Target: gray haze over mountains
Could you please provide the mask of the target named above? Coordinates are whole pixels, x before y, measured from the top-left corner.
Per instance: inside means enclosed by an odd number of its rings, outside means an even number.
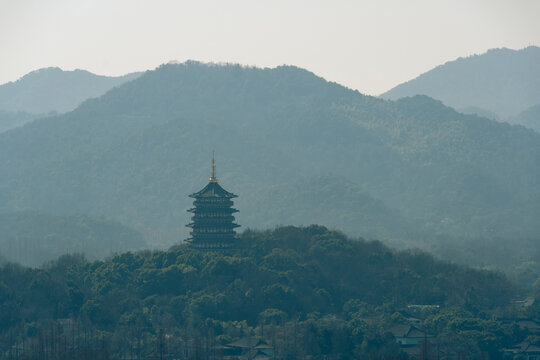
[[[539,207],[538,170],[540,136],[523,128],[506,125],[475,116],[463,115],[428,97],[415,97],[393,102],[362,95],[295,67],[268,69],[207,65],[192,62],[178,65],[165,65],[83,104],[73,112],[44,119],[0,136],[0,160],[3,175],[0,184],[1,210],[39,210],[57,214],[82,213],[112,217],[141,230],[182,229],[187,220],[184,210],[190,206],[187,195],[203,186],[207,178],[210,149],[217,148],[218,168],[225,187],[239,194],[240,223],[246,227],[264,227],[289,222],[290,218],[284,209],[296,206],[300,209],[294,217],[298,223],[310,223],[317,219],[314,201],[328,212],[337,212],[326,221],[326,225],[341,226],[350,219],[344,230],[355,235],[380,237],[384,235],[377,227],[393,234],[387,237],[403,237],[404,227],[424,231],[485,236],[500,234],[539,235],[536,215]],[[359,214],[370,214],[363,221]]]
[[[540,48],[531,46],[521,50],[494,49],[482,54],[450,61],[431,70],[405,83],[401,84],[381,95],[384,99],[394,99],[421,94],[430,96],[464,113],[473,113],[490,118],[523,125],[538,130],[540,123],[539,117],[534,120],[526,115],[534,111],[529,109],[540,106]]]
[[[39,266],[46,262],[50,262],[67,253],[77,253],[84,254],[88,260],[101,259],[116,253],[143,249],[147,246],[141,234],[115,221],[82,215],[56,216],[44,213],[28,212],[14,212],[10,213],[0,213],[0,245],[1,249],[0,264],[2,257],[27,266]]]
[[[514,123],[521,124],[534,130],[540,133],[540,103],[527,109],[522,112],[514,118],[512,120]]]
[[[524,128],[458,112],[427,96],[417,96],[391,101],[363,95],[335,83],[330,83],[308,71],[290,66],[269,69],[189,62],[164,65],[112,89],[100,97],[88,100],[72,111],[43,118],[0,135],[0,212],[11,216],[23,210],[58,216],[73,222],[72,214],[88,214],[92,223],[97,215],[116,220],[143,233],[150,246],[166,247],[187,238],[188,209],[192,204],[187,195],[202,188],[208,179],[211,150],[216,149],[220,182],[227,190],[237,193],[238,222],[245,228],[266,228],[281,224],[321,224],[340,229],[351,235],[380,239],[398,247],[422,247],[453,261],[470,261],[469,252],[479,253],[474,265],[491,266],[498,253],[489,258],[492,241],[511,242],[521,251],[506,255],[510,268],[528,258],[535,264],[536,242],[540,234],[540,135]],[[34,216],[22,216],[28,227],[40,219]],[[140,244],[125,242],[121,249],[137,248]],[[530,268],[518,270],[530,274]],[[82,232],[76,238],[86,238]]]
[[[84,70],[64,71],[55,67],[36,70],[15,81],[0,85],[0,132],[19,126],[38,118],[74,110],[80,103],[89,98],[101,96],[113,87],[138,77],[142,73],[133,73],[118,77],[99,76]]]

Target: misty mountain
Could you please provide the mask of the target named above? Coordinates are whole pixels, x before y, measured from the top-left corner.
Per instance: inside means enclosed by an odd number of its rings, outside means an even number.
[[[393,246],[400,247],[405,246],[400,239],[417,237],[421,231],[421,225],[408,218],[398,210],[390,208],[382,201],[374,198],[358,184],[343,177],[329,174],[322,174],[284,184],[269,187],[266,191],[258,193],[252,201],[267,205],[254,213],[242,214],[242,220],[249,224],[256,223],[262,228],[270,228],[278,224],[296,225],[310,223],[329,223],[330,218],[333,227],[346,230],[353,233],[360,233],[369,238],[383,238],[389,240]]]
[[[0,213],[0,259],[4,258],[9,261],[29,266],[38,266],[48,261],[54,260],[63,254],[74,253],[84,254],[88,259],[102,259],[113,254],[130,250],[137,250],[148,247],[141,234],[115,221],[105,219],[79,215],[73,215],[61,217],[35,212]]]
[[[39,114],[53,112],[63,113],[75,109],[80,103],[89,98],[101,96],[110,89],[123,83],[137,78],[142,73],[133,73],[117,77],[111,77],[96,75],[84,70],[65,71],[55,67],[50,67],[37,70],[27,74],[16,81],[0,85],[0,110],[7,112],[24,112],[34,114]],[[0,119],[0,127],[4,127],[1,117]]]
[[[237,194],[238,222],[244,227],[258,228],[286,222],[310,224],[317,221],[329,226],[339,226],[353,236],[376,236],[386,239],[398,233],[411,238],[406,229],[471,236],[539,236],[540,226],[537,221],[540,207],[540,136],[527,129],[459,113],[428,97],[419,96],[394,102],[366,96],[337,84],[328,82],[303,69],[286,66],[270,69],[188,63],[164,65],[116,88],[99,98],[87,100],[73,112],[42,119],[0,135],[0,211],[30,209],[57,214],[84,213],[111,217],[144,232],[151,242],[171,243],[183,239],[191,200],[186,195],[201,189],[208,181],[211,149],[216,148],[219,182],[228,190]]]
[[[540,133],[540,104],[531,107],[525,110],[516,116],[513,120],[513,122],[517,123],[532,129],[539,133]]]
[[[496,120],[500,121],[501,120],[499,116],[493,112],[473,106],[468,106],[468,107],[456,109],[458,111],[465,114],[477,115],[481,117],[487,118],[492,120]]]
[[[0,110],[0,133],[16,127],[21,126],[36,119],[37,118],[47,116],[46,114],[33,114],[21,111],[15,112],[8,112]],[[55,115],[55,113],[51,113],[48,115]]]
[[[396,99],[420,94],[429,96],[442,101],[446,105],[459,109],[476,108],[475,114],[483,115],[493,113],[501,119],[505,120],[514,116],[529,107],[540,103],[540,48],[531,46],[520,50],[511,50],[506,48],[489,50],[485,53],[451,61],[437,67],[405,83],[401,84],[380,96],[386,99]]]

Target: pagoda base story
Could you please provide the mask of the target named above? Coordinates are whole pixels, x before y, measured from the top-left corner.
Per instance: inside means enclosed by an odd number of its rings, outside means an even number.
[[[195,242],[191,240],[193,239],[187,239],[186,241],[189,245],[190,247],[200,249],[212,249],[216,250],[225,249],[230,249],[235,247],[236,243],[236,241],[232,242]]]

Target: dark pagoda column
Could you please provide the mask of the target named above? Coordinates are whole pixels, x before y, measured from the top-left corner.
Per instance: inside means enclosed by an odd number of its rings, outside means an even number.
[[[233,208],[233,198],[238,196],[226,191],[219,185],[215,173],[215,161],[213,156],[212,161],[212,173],[208,184],[200,191],[189,196],[195,199],[193,208],[187,211],[193,213],[191,224],[186,225],[192,229],[190,233],[191,237],[187,240],[192,247],[207,249],[220,249],[233,247],[236,242],[236,235],[235,228],[240,226],[234,223],[235,218],[233,214],[239,211]]]

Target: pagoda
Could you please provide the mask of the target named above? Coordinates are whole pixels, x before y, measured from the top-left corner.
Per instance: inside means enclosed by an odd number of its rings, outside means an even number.
[[[238,196],[225,190],[217,182],[214,152],[212,158],[211,176],[207,185],[201,190],[188,196],[195,199],[193,208],[187,211],[193,213],[192,222],[186,226],[192,229],[190,233],[191,237],[186,240],[193,247],[204,249],[212,249],[216,250],[229,248],[234,246],[236,242],[236,233],[234,229],[240,226],[234,223],[235,218],[232,214],[239,211],[233,208],[233,203],[232,199]]]

